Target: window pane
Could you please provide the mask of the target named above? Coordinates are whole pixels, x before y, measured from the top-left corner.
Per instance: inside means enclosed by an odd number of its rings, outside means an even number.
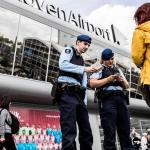
[[[52,28],[52,32],[51,39],[52,41],[58,43],[58,30],[54,28]]]
[[[12,69],[14,56],[15,46],[17,35],[17,31],[19,19],[19,15],[16,14],[10,11],[6,10],[2,8],[0,8],[0,73],[9,74],[13,73],[12,72]]]
[[[74,46],[76,41],[76,37],[67,33],[63,32],[64,31],[59,31],[59,35],[58,33],[59,37],[59,43],[60,45],[65,47],[68,46]]]
[[[49,27],[40,23],[30,19],[22,16],[21,19],[19,33],[17,51],[17,53],[15,65],[14,75],[16,75],[29,78],[45,81],[47,67],[47,63],[49,50],[50,45],[51,27]]]
[[[139,69],[137,69],[135,65],[132,62],[132,60],[122,55],[118,54],[116,54],[116,63],[123,72],[126,78],[130,84],[130,88],[127,90],[130,92],[130,96],[131,98],[142,99],[142,95],[139,87]]]

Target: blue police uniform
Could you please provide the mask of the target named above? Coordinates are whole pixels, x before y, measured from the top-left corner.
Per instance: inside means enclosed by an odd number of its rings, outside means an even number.
[[[104,131],[104,149],[107,150],[115,150],[116,148],[115,144],[116,138],[116,130],[118,134],[121,147],[122,150],[133,149],[133,148],[130,136],[130,120],[129,113],[127,107],[126,97],[123,92],[123,88],[119,82],[112,82],[114,83],[109,83],[104,85],[101,87],[96,89],[99,105],[99,110],[101,122],[101,125]],[[123,77],[123,73],[114,66],[110,67],[103,65],[103,69],[98,72],[94,73],[89,77],[91,78],[102,79],[107,77],[113,74],[120,73]],[[102,59],[105,60],[109,60],[113,55],[112,51],[109,49],[102,52]]]
[[[61,53],[59,61],[59,68],[60,68],[58,80],[59,85],[58,85],[61,90],[61,94],[59,102],[60,116],[60,122],[62,133],[62,150],[76,150],[76,145],[75,140],[77,132],[76,123],[77,121],[79,128],[79,136],[80,150],[92,150],[93,138],[91,128],[90,126],[88,112],[86,106],[87,101],[86,97],[87,75],[84,71],[84,62],[82,56],[78,53],[76,49],[72,47],[66,47],[64,51]],[[77,37],[77,40],[86,41],[90,43],[91,41],[90,37],[89,37],[85,35],[81,35]]]

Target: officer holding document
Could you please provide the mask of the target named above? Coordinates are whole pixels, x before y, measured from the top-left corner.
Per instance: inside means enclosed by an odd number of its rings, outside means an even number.
[[[108,48],[107,48],[102,51],[101,58],[101,63],[103,67],[102,69],[97,72],[92,74],[90,77],[90,85],[92,88],[96,88],[96,95],[98,99],[101,124],[104,131],[104,149],[107,150],[116,150],[115,141],[116,143],[116,130],[117,132],[119,137],[120,145],[122,150],[129,150],[133,149],[133,148],[130,136],[130,120],[129,113],[127,108],[128,98],[124,93],[123,90],[129,87],[129,85],[123,74],[121,70],[114,65],[114,54],[112,50]]]
[[[59,69],[58,85],[57,92],[59,92],[59,100],[60,118],[60,122],[62,133],[62,150],[76,150],[76,146],[75,139],[77,134],[77,130],[76,123],[77,122],[79,129],[79,136],[80,150],[92,150],[93,138],[91,127],[89,122],[89,118],[87,108],[86,106],[87,102],[86,90],[87,82],[87,73],[90,72],[88,73],[94,72],[98,70],[97,67],[92,66],[88,67],[84,67],[84,61],[81,55],[83,53],[85,53],[90,46],[92,38],[86,35],[79,35],[77,38],[75,47],[66,47],[64,51],[61,53],[59,61],[59,65],[60,71]]]

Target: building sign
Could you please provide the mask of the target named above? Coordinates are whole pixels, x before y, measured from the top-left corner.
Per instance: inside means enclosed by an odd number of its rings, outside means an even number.
[[[111,28],[111,32],[107,29],[105,29],[98,27],[95,26],[82,18],[80,14],[75,14],[71,11],[68,13],[67,13],[63,10],[58,7],[56,7],[52,4],[44,2],[46,1],[44,0],[17,0],[24,3],[32,7],[34,7],[38,9],[47,13],[48,14],[58,18],[64,21],[72,24],[91,33],[95,33],[95,35],[100,36],[107,40],[111,41],[111,36],[112,38],[114,43],[120,44],[118,43],[120,42],[116,40],[115,33],[112,27]]]
[[[54,111],[50,110],[49,111],[41,110],[37,110],[30,108],[23,108],[15,107],[11,107],[11,110],[10,111],[18,118],[21,125],[25,125],[27,123],[32,126],[33,124],[36,125],[47,126],[47,124],[51,124],[51,126],[54,125],[58,128],[59,127],[59,123],[60,115],[58,111]]]

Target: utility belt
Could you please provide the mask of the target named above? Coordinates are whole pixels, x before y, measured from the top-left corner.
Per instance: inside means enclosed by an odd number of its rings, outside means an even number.
[[[65,83],[58,82],[58,88],[63,90],[67,90],[71,92],[74,92],[72,91],[76,92],[81,91],[81,92],[85,92],[86,88],[81,86],[77,84],[69,83],[63,82]]]
[[[64,82],[56,82],[53,86],[52,90],[51,95],[56,98],[56,97],[61,95],[64,91],[66,91],[68,95],[73,96],[73,95],[77,96],[81,99],[84,100],[86,88],[76,84]]]
[[[109,97],[117,96],[121,96],[124,97],[125,101],[126,100],[128,106],[129,104],[129,98],[127,94],[125,93],[123,92],[125,91],[117,90],[105,90],[99,89],[97,90],[96,91],[96,95],[98,99],[98,100],[102,101],[100,100],[104,100],[108,98]]]
[[[97,90],[97,96],[99,99],[103,99],[107,97],[114,96],[123,95],[124,94],[123,91],[117,90]]]

